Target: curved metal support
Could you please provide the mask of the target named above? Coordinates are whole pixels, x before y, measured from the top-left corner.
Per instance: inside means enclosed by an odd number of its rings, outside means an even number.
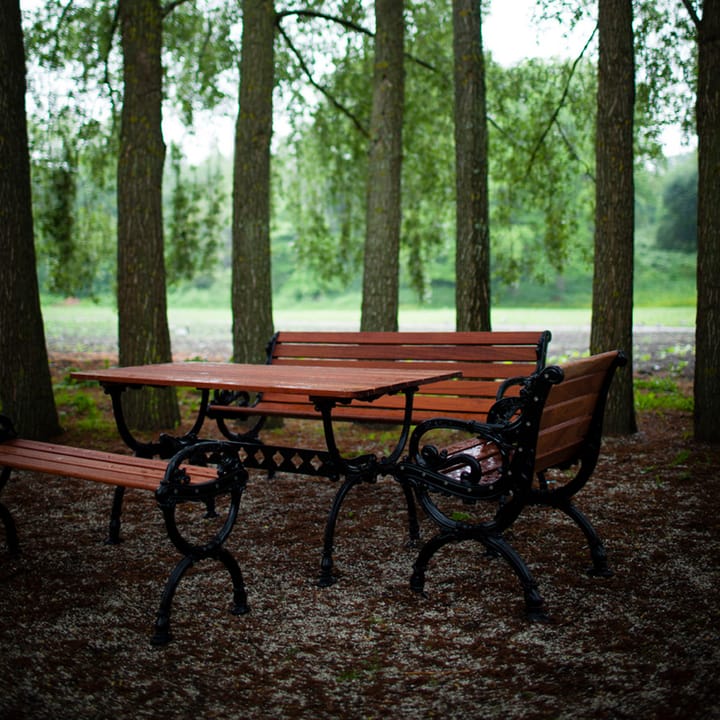
[[[548,617],[544,600],[539,592],[537,584],[529,569],[518,553],[499,534],[487,533],[476,527],[469,527],[464,530],[442,532],[432,538],[424,544],[413,567],[413,571],[410,581],[410,588],[417,593],[424,593],[425,575],[429,563],[436,552],[449,543],[456,543],[465,540],[474,540],[485,546],[491,556],[501,556],[515,573],[519,580],[523,590],[526,616],[530,621],[547,621]]]
[[[363,482],[374,483],[379,475],[393,475],[399,458],[407,442],[412,421],[413,399],[417,388],[410,388],[403,391],[405,396],[405,406],[402,430],[394,449],[389,456],[379,459],[373,453],[348,459],[344,458],[337,444],[332,417],[332,412],[337,403],[334,399],[322,398],[311,398],[321,415],[326,443],[331,463],[346,478],[335,496],[326,523],[318,586],[327,587],[336,582],[336,577],[332,574],[333,564],[332,556],[337,519],[343,502],[351,488]],[[414,500],[410,488],[401,482],[408,509],[409,537],[409,544],[415,544],[419,538],[419,527]]]
[[[417,547],[420,539],[420,527],[418,519],[417,507],[415,502],[415,498],[411,487],[407,482],[399,481],[406,500],[408,515],[408,525],[409,537],[407,546],[412,548]]]
[[[198,442],[198,435],[204,423],[209,403],[209,389],[200,389],[201,399],[197,416],[191,429],[183,435],[179,437],[162,434],[157,442],[145,442],[138,440],[129,428],[124,413],[122,399],[124,392],[128,389],[139,389],[143,386],[124,385],[113,383],[103,383],[104,391],[110,395],[116,426],[123,441],[138,457],[149,458],[158,457],[167,459],[173,457],[179,450],[188,445]]]
[[[0,503],[0,520],[2,520],[5,529],[8,552],[12,555],[18,555],[20,552],[19,542],[16,525],[10,512],[4,504]]]
[[[603,543],[594,527],[585,514],[569,501],[554,505],[573,520],[577,526],[581,529],[585,536],[589,546],[592,565],[587,571],[590,576],[597,577],[612,577],[615,573],[608,567],[608,562],[607,553]]]
[[[211,558],[221,562],[230,574],[233,587],[233,614],[243,614],[249,611],[245,586],[240,568],[234,557],[223,545],[229,536],[237,518],[241,497],[247,481],[248,475],[238,456],[239,447],[227,442],[205,442],[185,448],[175,455],[168,466],[165,477],[156,493],[156,500],[162,512],[168,537],[183,557],[177,564],[166,582],[158,609],[152,641],[153,645],[161,645],[170,641],[170,619],[173,599],[178,586],[185,573],[197,562]],[[224,524],[207,543],[200,545],[187,540],[179,531],[175,517],[177,505],[184,502],[206,502],[208,498],[227,493],[231,496]],[[203,483],[190,484],[182,466],[185,462],[203,465],[212,463],[218,466],[217,479]]]
[[[8,550],[11,555],[16,555],[20,552],[18,535],[16,525],[12,516],[9,510],[4,504],[0,502],[0,519],[5,527],[6,539]],[[7,467],[3,467],[0,473],[0,493],[3,490],[10,476],[11,468]]]
[[[334,547],[334,538],[337,518],[343,502],[350,489],[361,482],[361,479],[354,477],[347,477],[339,489],[334,498],[326,523],[324,534],[323,550],[322,554],[319,577],[317,583],[319,587],[328,587],[336,582],[337,578],[332,574],[333,564],[332,554]]]

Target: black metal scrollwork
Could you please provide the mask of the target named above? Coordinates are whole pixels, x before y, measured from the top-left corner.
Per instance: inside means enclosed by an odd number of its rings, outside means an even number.
[[[240,447],[236,444],[224,441],[208,441],[184,448],[174,456],[168,465],[164,479],[156,492],[156,499],[162,512],[169,538],[183,557],[172,572],[164,588],[156,621],[153,644],[166,644],[170,638],[170,617],[172,601],[178,585],[187,570],[199,561],[212,558],[222,563],[230,574],[233,586],[233,614],[248,613],[247,596],[240,568],[234,557],[224,546],[238,515],[240,500],[248,479],[248,473],[239,457]],[[223,526],[206,542],[201,544],[190,542],[181,534],[176,521],[175,511],[178,503],[198,501],[206,502],[224,494],[230,495],[229,505]],[[191,471],[187,467],[192,464],[202,466],[216,466],[216,478],[202,482],[191,482]]]

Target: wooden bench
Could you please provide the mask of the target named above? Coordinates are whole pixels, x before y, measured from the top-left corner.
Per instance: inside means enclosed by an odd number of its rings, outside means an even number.
[[[593,473],[600,451],[604,411],[609,388],[616,369],[627,362],[622,353],[614,350],[560,366],[552,366],[530,376],[509,380],[503,391],[513,387],[521,389],[517,397],[503,394],[488,414],[486,422],[448,418],[439,418],[419,424],[410,438],[407,458],[398,466],[396,479],[412,488],[418,501],[440,530],[424,544],[418,555],[411,579],[411,588],[423,592],[426,570],[433,555],[447,543],[472,540],[482,543],[491,554],[502,556],[517,574],[524,590],[526,615],[533,620],[546,619],[545,605],[529,569],[503,536],[527,506],[534,505],[557,508],[571,518],[585,534],[593,563],[590,574],[609,576],[605,547],[589,520],[573,503],[573,498]],[[463,502],[458,511],[458,498]]]
[[[493,404],[500,384],[511,377],[531,374],[545,365],[550,331],[486,332],[311,332],[280,331],[273,336],[267,347],[267,363],[315,366],[351,366],[359,368],[396,368],[403,363],[417,369],[436,369],[462,372],[461,378],[421,388],[414,396],[413,424],[438,416],[474,419],[484,416]],[[277,393],[266,393],[257,397],[219,392],[209,407],[208,416],[215,419],[224,435],[233,439],[239,437],[226,426],[226,421],[259,417],[257,424],[246,435],[257,435],[265,419],[272,416],[319,419],[321,415],[307,398]],[[334,409],[333,419],[384,424],[402,424],[405,398],[387,395],[371,403],[355,403]]]
[[[229,572],[233,583],[233,614],[247,613],[246,593],[240,569],[232,554],[223,546],[236,520],[241,496],[247,480],[247,472],[240,461],[237,448],[226,442],[203,442],[180,451],[168,462],[18,438],[7,418],[0,415],[0,492],[7,483],[12,469],[86,480],[152,492],[163,515],[168,537],[183,556],[170,575],[163,591],[154,629],[153,644],[166,644],[170,638],[170,619],[172,600],[177,586],[185,572],[198,561],[213,558],[221,562]],[[175,519],[175,507],[183,502],[201,502],[214,507],[214,499],[220,495],[230,495],[229,505],[224,523],[212,539],[201,545],[186,541],[179,532]],[[8,547],[11,553],[20,552],[16,525],[8,509],[0,503],[0,517],[5,527]]]

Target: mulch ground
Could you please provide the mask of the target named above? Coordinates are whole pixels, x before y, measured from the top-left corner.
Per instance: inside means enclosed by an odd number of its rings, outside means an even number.
[[[587,577],[588,553],[581,533],[564,518],[548,510],[531,510],[513,527],[511,541],[533,571],[551,612],[549,624],[527,623],[517,578],[500,561],[487,558],[481,548],[466,544],[444,547],[429,568],[425,596],[414,594],[407,584],[416,551],[405,546],[405,513],[399,488],[389,479],[353,490],[339,518],[335,555],[338,583],[324,590],[315,586],[325,517],[336,488],[330,481],[254,474],[241,504],[241,516],[227,545],[241,564],[252,610],[245,616],[232,616],[228,574],[211,563],[198,565],[180,584],[173,609],[173,642],[161,649],[148,643],[162,587],[177,559],[151,497],[129,492],[123,516],[122,545],[103,545],[112,492],[95,484],[24,473],[13,475],[1,498],[16,518],[22,546],[19,558],[0,552],[0,718],[530,718],[720,718],[720,604],[720,449],[693,442],[691,415],[682,412],[640,413],[638,435],[606,439],[594,479],[577,499],[605,541],[614,576],[606,579]],[[96,446],[120,450],[111,422],[108,398],[92,387],[69,388],[61,405],[68,443],[88,442],[89,432]],[[320,429],[313,423],[289,422],[272,433],[322,447]],[[390,436],[347,428],[346,447],[378,446]],[[102,358],[54,357],[56,381],[81,362],[102,363]],[[423,524],[424,538],[432,534],[432,526]]]

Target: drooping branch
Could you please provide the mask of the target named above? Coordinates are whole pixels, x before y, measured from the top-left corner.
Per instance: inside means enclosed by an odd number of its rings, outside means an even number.
[[[366,35],[370,37],[374,37],[374,33],[370,30],[348,19],[316,11],[299,9],[297,10],[289,10],[283,11],[277,14],[277,24],[280,28],[281,21],[286,17],[292,16],[299,17],[304,17],[324,20],[341,25],[347,29]]]
[[[351,121],[362,135],[369,138],[369,131],[363,125],[357,116],[353,113],[338,100],[334,96],[327,88],[315,80],[310,69],[299,51],[295,46],[281,25],[278,24],[278,29],[291,51],[298,61],[303,72],[307,77],[311,85],[323,94],[334,107],[351,120]]]
[[[564,144],[570,154],[577,162],[585,167],[585,171],[588,178],[595,182],[595,176],[593,170],[582,158],[573,144],[570,140],[565,130],[557,120],[556,125]]]
[[[175,8],[183,4],[189,0],[174,0],[165,5],[161,9],[161,14],[163,18],[167,17]]]
[[[598,30],[596,25],[578,56],[575,60],[567,77],[565,85],[560,99],[558,103],[533,149],[526,169],[525,177],[527,178],[531,172],[538,154],[545,140],[553,125],[557,124],[559,114],[564,105],[568,95],[571,81],[578,66]]]
[[[348,109],[334,97],[326,87],[321,85],[314,79],[310,70],[302,55],[292,42],[282,26],[282,19],[289,17],[300,17],[324,20],[328,22],[337,24],[348,30],[374,38],[375,34],[369,29],[355,22],[342,17],[321,12],[304,9],[291,9],[277,13],[276,22],[280,35],[284,38],[290,49],[297,59],[303,72],[307,77],[312,86],[321,92],[335,108],[347,116],[365,137],[369,137],[369,131],[363,127],[358,118],[351,113]],[[442,76],[442,72],[430,63],[405,52],[404,56],[419,66]]]

